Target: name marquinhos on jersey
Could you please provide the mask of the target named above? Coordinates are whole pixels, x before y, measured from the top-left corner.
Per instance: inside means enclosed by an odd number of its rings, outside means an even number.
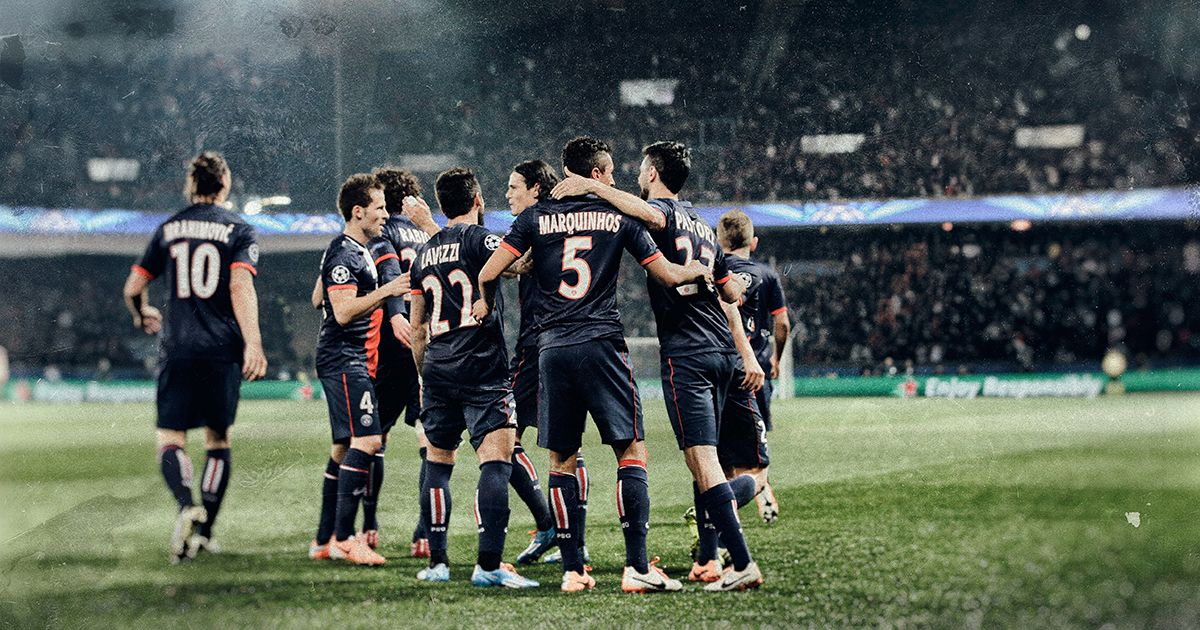
[[[701,220],[693,220],[687,213],[676,210],[675,213],[676,223],[679,229],[685,230],[693,233],[703,239],[711,242],[716,240],[715,233],[705,221]]]
[[[229,244],[235,225],[207,221],[191,220],[180,220],[167,223],[163,225],[163,239],[164,243],[170,242],[181,239],[193,239],[213,241]]]
[[[460,258],[460,243],[450,243],[448,244],[435,246],[425,251],[421,256],[420,263],[421,267],[430,267],[442,263],[458,261]]]
[[[621,215],[608,212],[585,211],[572,213],[542,215],[538,217],[539,233],[543,235],[562,232],[571,233],[578,231],[606,231],[614,233],[619,232],[621,225]]]

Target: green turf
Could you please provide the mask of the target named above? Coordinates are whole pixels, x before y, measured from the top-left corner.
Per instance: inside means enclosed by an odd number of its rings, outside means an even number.
[[[217,531],[227,553],[174,568],[165,562],[173,506],[154,465],[151,405],[7,406],[0,408],[0,627],[220,626],[388,627],[393,626],[722,626],[1187,627],[1200,625],[1200,396],[1143,395],[1095,400],[976,400],[808,399],[777,404],[773,475],[783,512],[779,522],[767,527],[748,506],[742,513],[746,534],[768,581],[758,593],[708,594],[690,585],[679,595],[629,596],[618,592],[622,549],[613,496],[615,474],[611,457],[590,432],[585,449],[594,479],[588,538],[599,586],[595,592],[571,596],[557,592],[557,570],[542,565],[524,572],[544,584],[533,592],[480,591],[467,585],[475,544],[469,504],[477,472],[468,452],[455,472],[451,585],[425,585],[413,579],[420,562],[404,557],[415,512],[415,449],[407,432],[394,435],[381,510],[387,567],[368,569],[308,561],[304,555],[313,530],[328,429],[321,403],[245,403],[236,429],[232,483]],[[673,576],[686,573],[690,538],[679,516],[691,499],[690,482],[659,402],[647,404],[653,520],[649,547]],[[523,547],[532,519],[514,499],[508,557]],[[1140,528],[1127,523],[1126,512],[1140,512]],[[198,467],[203,461],[199,442],[190,451]],[[544,454],[532,452],[544,472]]]

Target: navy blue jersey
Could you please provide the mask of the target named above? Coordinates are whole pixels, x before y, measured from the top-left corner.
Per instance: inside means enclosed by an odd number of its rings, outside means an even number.
[[[662,255],[642,224],[621,214],[616,208],[595,196],[588,195],[560,200],[544,200],[526,209],[514,222],[501,245],[517,256],[533,248],[533,274],[537,285],[536,306],[539,348],[573,345],[597,339],[623,339],[623,330],[616,304],[616,289],[622,250],[627,251],[644,266]]]
[[[755,355],[763,367],[767,367],[772,353],[773,319],[775,314],[787,310],[780,281],[776,273],[767,265],[730,253],[726,258],[729,270],[745,284],[746,289],[742,303],[739,308],[745,330]]]
[[[537,282],[532,272],[521,275],[518,280],[520,320],[519,333],[516,348],[537,347],[537,295],[538,291]]]
[[[385,224],[382,235],[373,241],[385,240],[390,243],[397,257],[398,267],[397,275],[409,272],[420,248],[429,240],[429,235],[419,228],[407,218],[401,215],[392,215]],[[400,297],[388,300],[388,316],[400,313],[407,316],[408,312],[407,305],[411,296]],[[381,285],[397,276],[389,276],[390,271],[386,272],[381,268]]]
[[[672,287],[665,287],[647,277],[649,296],[655,315],[662,357],[690,354],[703,350],[734,350],[733,339],[718,297],[703,281]],[[723,251],[717,243],[714,231],[698,216],[690,203],[669,199],[653,199],[649,203],[664,214],[667,223],[663,229],[651,233],[656,243],[668,260],[681,265],[697,260],[706,265],[713,271],[714,281],[721,285],[731,279]]]
[[[233,267],[243,267],[255,275],[259,252],[253,228],[235,214],[219,206],[207,204],[195,204],[177,213],[158,227],[139,262],[132,269],[150,279],[166,274],[170,297],[164,318],[159,352],[167,359],[206,359],[241,363],[243,358],[244,341],[233,311],[230,290],[230,278]]]
[[[503,337],[502,304],[498,301],[492,313],[481,323],[471,316],[471,306],[481,295],[477,285],[478,274],[500,243],[500,238],[479,225],[457,224],[444,229],[432,237],[419,251],[411,272],[413,299],[423,299],[430,332],[422,373],[424,385],[465,391],[473,385],[508,385],[508,357]]]
[[[316,367],[319,376],[330,376],[351,372],[366,372],[373,375],[375,368],[373,362],[368,361],[368,346],[377,347],[378,337],[372,340],[370,335],[372,319],[382,317],[379,308],[370,316],[359,317],[343,326],[336,321],[329,296],[332,292],[342,290],[354,290],[356,297],[367,295],[379,287],[379,275],[373,258],[366,247],[347,235],[341,234],[332,240],[322,259],[321,274],[324,296],[323,308],[324,318],[318,339],[316,353]]]

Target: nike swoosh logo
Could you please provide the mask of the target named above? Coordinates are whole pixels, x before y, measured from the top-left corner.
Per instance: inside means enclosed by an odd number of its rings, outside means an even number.
[[[366,488],[360,488],[352,491],[352,496],[365,496],[366,492]]]
[[[653,582],[647,581],[637,576],[632,576],[632,580],[651,587],[657,588],[661,588],[665,586],[665,583],[659,582]]]

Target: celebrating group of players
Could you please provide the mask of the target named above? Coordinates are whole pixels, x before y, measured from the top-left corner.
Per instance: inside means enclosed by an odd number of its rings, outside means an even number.
[[[644,268],[660,341],[663,392],[670,422],[694,481],[695,560],[687,580],[707,582],[706,591],[745,590],[763,583],[744,536],[736,510],[757,496],[765,520],[777,514],[767,479],[768,365],[774,378],[789,331],[780,282],[771,269],[748,259],[757,241],[748,217],[737,210],[722,216],[715,232],[679,194],[690,172],[690,150],[676,142],[658,142],[645,148],[638,178],[640,197],[615,188],[611,148],[594,138],[578,137],[563,146],[561,181],[551,166],[537,159],[514,166],[506,193],[515,221],[503,237],[481,226],[484,205],[476,175],[464,168],[440,173],[434,194],[448,224],[437,226],[413,176],[397,168],[350,176],[337,198],[346,229],[326,249],[312,302],[324,312],[316,360],[331,423],[333,444],[324,475],[319,526],[308,556],[380,566],[377,510],[388,433],[402,414],[421,440],[420,520],[413,535],[412,554],[430,559],[417,578],[439,583],[450,580],[447,534],[451,508],[450,480],[464,430],[477,454],[480,472],[473,508],[479,539],[473,585],[524,588],[539,586],[502,560],[509,515],[509,486],[531,511],[538,529],[516,563],[532,563],[554,548],[563,568],[562,591],[593,589],[584,537],[589,481],[580,448],[588,414],[617,459],[617,507],[627,552],[621,587],[626,592],[679,591],[683,587],[646,557],[650,509],[642,408],[614,297],[623,250]],[[127,281],[126,294],[135,325],[151,333],[163,327],[165,355],[160,363],[159,430],[163,475],[181,505],[172,544],[175,558],[212,550],[211,529],[228,478],[228,432],[236,405],[237,363],[247,379],[265,371],[256,320],[244,314],[246,297],[230,299],[253,273],[257,252],[252,230],[232,214],[213,220],[228,189],[228,169],[223,163],[225,189],[193,186],[193,205],[164,223]],[[171,350],[168,344],[204,315],[225,321],[230,348],[243,345],[241,361],[228,351],[205,359],[216,366],[183,383],[197,352]],[[193,507],[182,432],[207,425],[210,440],[201,507]],[[503,335],[498,284],[502,276],[519,278],[520,330],[511,363]],[[549,503],[520,440],[529,427],[537,428],[538,445],[550,452]],[[167,270],[174,292],[166,321],[144,300],[147,281]],[[198,254],[219,231],[199,223],[227,224],[226,242],[212,244],[212,268]],[[215,381],[235,384],[220,399],[202,401],[197,394]],[[175,314],[217,294],[211,313]],[[187,282],[212,284],[214,291],[181,291]],[[364,514],[361,531],[355,526],[360,503]]]

